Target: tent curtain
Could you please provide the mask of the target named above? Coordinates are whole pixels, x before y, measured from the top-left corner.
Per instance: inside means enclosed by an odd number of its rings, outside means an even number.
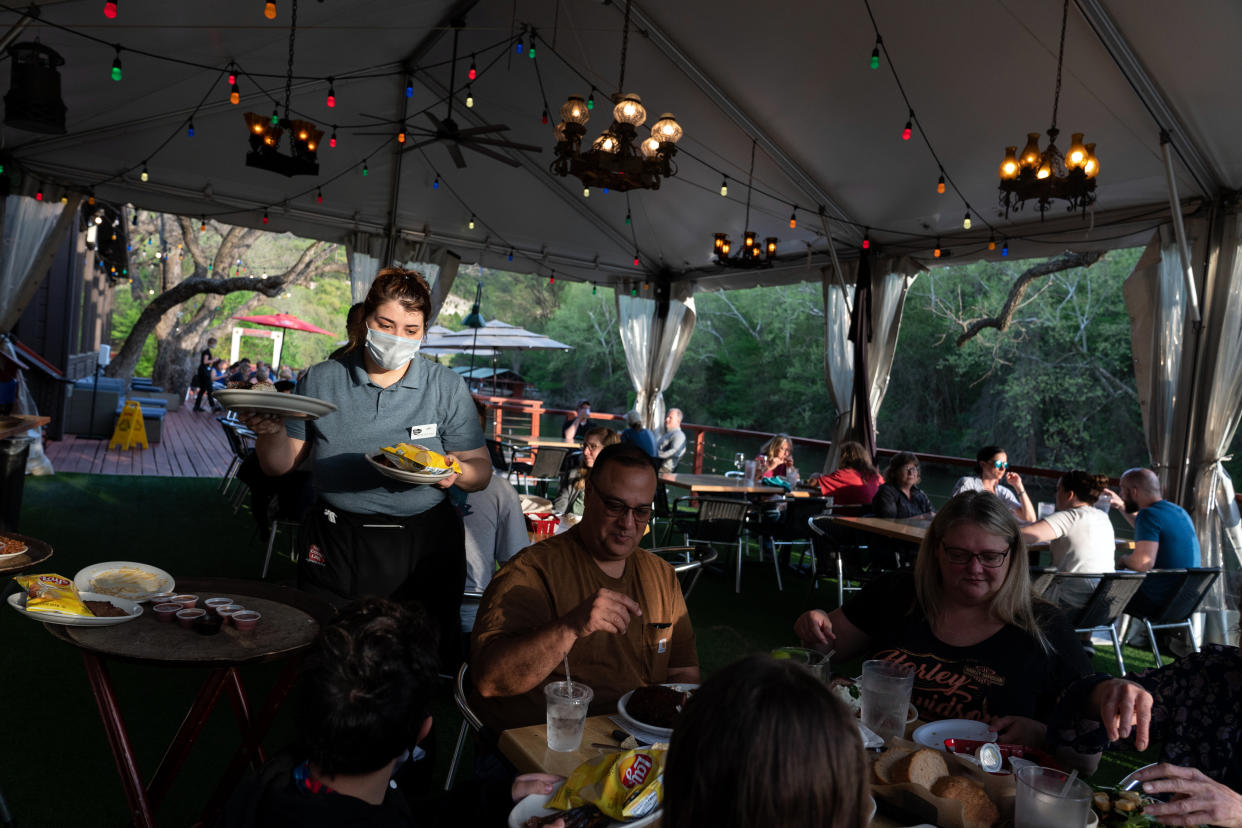
[[[30,197],[11,195],[6,198],[2,236],[0,240],[0,308],[12,309],[30,279],[43,279],[45,272],[33,273],[31,266],[66,206],[58,201],[37,201]]]
[[[1242,218],[1235,214],[1226,216],[1209,252],[1209,221],[1201,220],[1186,223],[1192,262],[1209,262],[1200,279],[1203,325],[1199,331],[1189,318],[1183,266],[1172,226],[1162,226],[1125,282],[1124,294],[1131,321],[1132,350],[1145,434],[1152,462],[1167,497],[1185,507],[1193,518],[1201,549],[1202,566],[1222,566],[1226,576],[1218,581],[1201,608],[1209,613],[1206,638],[1222,642],[1236,635],[1236,625],[1225,618],[1227,611],[1237,611],[1237,591],[1242,582],[1242,530],[1232,482],[1222,463],[1242,416]]]
[[[1237,610],[1238,587],[1242,584],[1242,530],[1233,484],[1222,463],[1242,418],[1242,227],[1242,216],[1237,213],[1225,216],[1216,250],[1209,266],[1205,291],[1204,324],[1199,345],[1199,357],[1203,362],[1196,388],[1196,400],[1189,432],[1192,436],[1186,482],[1193,506],[1191,513],[1197,529],[1204,566],[1221,566],[1225,574],[1208,597],[1203,609],[1213,611]],[[1235,624],[1225,624],[1222,632],[1237,629]]]
[[[848,438],[853,426],[851,394],[854,368],[853,344],[849,341],[850,309],[853,294],[852,281],[857,275],[858,262],[851,262],[844,269],[848,284],[845,292],[830,268],[824,268],[821,277],[825,306],[825,377],[838,414],[832,442],[824,468],[825,472],[835,470],[839,455],[839,445]],[[905,298],[922,267],[908,257],[881,259],[875,262],[872,278],[872,338],[868,348],[867,361],[870,399],[873,419],[877,419],[887,389],[892,363],[895,355]],[[847,302],[846,291],[852,297]]]
[[[364,300],[380,268],[380,263],[383,253],[384,239],[366,233],[358,232],[351,235],[346,242],[347,261],[349,265],[352,302],[356,304]]]
[[[696,314],[693,296],[694,284],[678,283],[668,288],[671,293],[663,317],[661,311],[662,304],[658,299],[647,296],[630,296],[628,286],[620,285],[615,289],[620,332],[626,358],[627,370],[636,393],[635,409],[642,414],[645,426],[656,430],[662,426],[665,414],[663,391],[669,387],[677,371],[694,329]]]

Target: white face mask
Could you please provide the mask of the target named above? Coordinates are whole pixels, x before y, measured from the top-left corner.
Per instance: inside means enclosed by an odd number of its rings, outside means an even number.
[[[367,352],[380,367],[388,371],[397,370],[411,361],[417,355],[423,340],[402,337],[376,330],[368,327],[366,338]]]

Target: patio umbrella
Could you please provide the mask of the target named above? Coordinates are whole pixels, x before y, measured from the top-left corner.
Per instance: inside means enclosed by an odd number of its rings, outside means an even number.
[[[475,354],[481,354],[483,349],[493,349],[493,364],[496,352],[507,350],[515,351],[532,350],[572,350],[570,346],[545,336],[499,320],[485,322],[480,328],[468,328],[444,336],[440,341],[447,344],[462,345],[467,352],[475,348]],[[493,369],[493,392],[495,389],[495,373]]]
[[[872,284],[870,255],[860,257],[848,337],[854,346],[853,396],[852,407],[852,436],[860,442],[873,462],[876,454],[874,418],[871,410],[867,351],[872,337]]]
[[[335,334],[290,314],[277,313],[272,314],[238,317],[233,318],[239,321],[267,326],[307,332],[332,336]]]
[[[279,366],[283,342],[283,330],[293,330],[325,335],[336,336],[332,332],[325,330],[291,314],[281,313],[238,317],[233,317],[238,321],[282,329],[281,333],[272,335],[275,340],[272,363],[274,368]],[[230,355],[231,362],[236,360],[241,331],[235,328],[233,334],[233,345]]]
[[[471,348],[455,340],[448,340],[444,338],[455,333],[445,326],[439,325],[433,325],[426,331],[419,353],[428,356],[437,356],[471,352]],[[489,348],[480,348],[473,351],[478,356],[495,356],[497,352]]]

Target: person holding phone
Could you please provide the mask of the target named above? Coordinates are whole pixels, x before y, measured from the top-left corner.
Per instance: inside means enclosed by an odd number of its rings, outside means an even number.
[[[963,491],[987,491],[999,497],[1010,509],[1021,523],[1033,523],[1037,518],[1035,508],[1026,491],[1021,476],[1016,472],[1010,471],[1005,450],[1001,446],[989,445],[981,449],[976,456],[976,475],[959,478],[952,492],[954,496]]]

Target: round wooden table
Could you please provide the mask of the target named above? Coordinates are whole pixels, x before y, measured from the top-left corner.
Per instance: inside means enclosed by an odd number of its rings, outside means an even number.
[[[54,637],[79,649],[131,810],[130,817],[136,826],[155,826],[153,812],[168,791],[222,692],[227,692],[243,739],[207,805],[202,822],[208,824],[228,797],[248,763],[256,767],[265,760],[261,743],[297,676],[298,661],[294,658],[285,668],[259,714],[254,717],[237,668],[243,665],[294,657],[311,647],[322,625],[334,615],[332,607],[320,599],[297,590],[256,581],[210,578],[180,578],[176,586],[178,593],[199,595],[200,601],[224,595],[263,615],[254,631],[240,631],[228,625],[215,635],[201,635],[176,623],[158,622],[147,606],[141,618],[107,627],[77,627],[45,623],[44,627]],[[206,667],[211,669],[149,784],[144,784],[107,669],[108,659],[164,667]]]

